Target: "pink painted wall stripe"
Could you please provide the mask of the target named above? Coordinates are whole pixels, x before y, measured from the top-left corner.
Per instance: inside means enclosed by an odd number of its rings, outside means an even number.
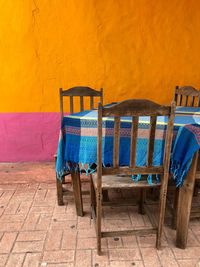
[[[44,113],[0,113],[0,162],[10,162],[33,161],[38,161],[53,160],[53,156],[57,150],[57,144],[59,136],[60,122],[60,113],[50,113],[46,112]]]

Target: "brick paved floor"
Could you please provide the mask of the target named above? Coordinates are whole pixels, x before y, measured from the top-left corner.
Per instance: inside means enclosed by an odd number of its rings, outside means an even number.
[[[86,194],[84,197],[84,205],[85,217],[76,217],[74,202],[72,197],[65,197],[65,206],[57,206],[56,199],[56,191],[54,181],[54,163],[22,163],[20,164],[0,164],[0,266],[19,267],[17,266],[30,267],[41,266],[56,267],[73,266],[80,267],[89,266],[99,267],[108,266],[115,267],[144,266],[155,267],[159,266],[168,267],[176,266],[183,267],[198,267],[200,259],[200,220],[196,219],[191,220],[190,224],[188,245],[187,249],[182,250],[175,247],[175,231],[171,229],[168,224],[170,220],[169,211],[167,213],[162,245],[162,250],[158,251],[154,248],[155,244],[155,236],[139,236],[107,238],[102,241],[104,255],[100,257],[96,255],[96,241],[93,223],[90,217],[89,198]],[[129,228],[132,226],[149,225],[149,219],[144,215],[137,215],[137,207],[132,207],[112,208],[106,207],[104,213],[103,227],[108,228]],[[120,192],[112,191],[109,197],[130,197],[130,192]],[[88,191],[88,183],[84,182],[83,189]],[[200,204],[200,197],[196,197],[195,202]],[[156,214],[156,205],[152,205],[153,212]],[[70,190],[70,183],[68,187]]]

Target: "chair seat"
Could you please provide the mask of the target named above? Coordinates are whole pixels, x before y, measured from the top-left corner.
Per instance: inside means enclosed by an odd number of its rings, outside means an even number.
[[[131,178],[131,176],[125,175],[103,175],[102,178],[102,189],[118,189],[123,188],[121,189],[136,188],[148,188],[157,187],[161,185],[161,183],[156,183],[148,184],[147,180],[147,176],[142,176],[141,180],[137,182],[133,181]],[[94,187],[97,188],[97,173],[93,173],[92,176]]]

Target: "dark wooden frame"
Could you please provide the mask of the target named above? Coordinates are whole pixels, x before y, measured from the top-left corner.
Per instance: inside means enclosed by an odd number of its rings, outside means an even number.
[[[69,89],[65,90],[61,88],[60,89],[59,94],[60,92],[60,105],[61,121],[61,125],[64,114],[63,99],[65,97],[69,97],[70,99],[70,113],[71,115],[74,111],[74,100],[73,102],[74,97],[79,97],[80,99],[80,111],[84,110],[84,104],[83,98],[87,96],[88,97],[90,97],[90,109],[94,109],[94,97],[98,97],[99,98],[101,103],[103,104],[103,90],[101,87],[100,91],[95,90],[89,87],[79,86],[77,87],[73,87]],[[77,215],[82,216],[83,216],[83,207],[82,196],[81,187],[80,174],[77,170],[77,172],[67,173],[62,177],[62,181],[56,178],[57,188],[57,197],[58,205],[64,205],[63,198],[63,197],[66,192],[63,187],[63,184],[65,184],[65,176],[69,174],[71,174],[75,202],[76,207]]]
[[[133,99],[121,102],[110,107],[103,107],[99,102],[98,111],[98,143],[97,148],[98,158],[97,175],[91,175],[91,205],[93,217],[95,222],[97,238],[97,251],[100,256],[101,252],[101,238],[111,236],[126,235],[142,233],[144,234],[149,233],[157,233],[156,246],[159,249],[161,245],[161,237],[164,220],[169,171],[171,145],[173,134],[173,126],[175,110],[175,103],[173,102],[171,106],[162,106],[148,100],[138,99]],[[110,188],[137,188],[141,191],[140,206],[139,210],[142,214],[144,206],[143,207],[144,192],[146,188],[150,188],[153,187],[160,187],[160,212],[158,226],[156,227],[154,222],[151,219],[153,226],[149,229],[132,230],[122,231],[102,232],[101,227],[102,205],[102,190]],[[147,165],[146,167],[140,167],[136,166],[136,147],[139,116],[150,116],[151,122],[148,148]],[[107,168],[106,167],[102,168],[102,117],[114,117],[114,134],[113,167]],[[130,165],[127,167],[119,167],[119,149],[120,127],[120,116],[131,116],[132,118],[130,157]],[[157,116],[164,116],[164,115],[169,117],[166,133],[165,149],[164,154],[164,161],[162,166],[156,167],[152,165],[153,159],[153,151],[155,138],[156,122]],[[161,174],[162,178],[161,183],[150,185],[146,182],[127,182],[123,185],[125,177],[119,181],[118,177],[118,183],[108,186],[105,182],[107,176],[107,181],[111,181],[113,175],[116,182],[116,175],[120,174],[130,176],[133,174]],[[127,177],[126,180],[130,181],[131,177]]]

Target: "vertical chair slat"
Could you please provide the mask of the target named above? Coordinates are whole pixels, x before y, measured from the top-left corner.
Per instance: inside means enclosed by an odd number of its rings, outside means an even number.
[[[84,108],[83,96],[80,96],[80,110],[81,112],[85,109]]]
[[[153,161],[153,157],[154,147],[155,136],[156,126],[157,116],[151,116],[150,119],[150,124],[149,141],[148,145],[147,162],[147,166],[151,166]]]
[[[190,98],[190,106],[193,107],[194,106],[194,102],[195,98],[196,97],[192,96]]]
[[[103,88],[101,88],[100,91],[101,92],[100,99],[102,106],[103,104]]]
[[[115,117],[114,122],[114,139],[113,156],[113,165],[114,167],[118,167],[119,165],[119,148],[120,132],[120,117]]]
[[[139,117],[134,116],[133,118],[132,116],[132,120],[131,135],[131,139],[130,156],[130,167],[134,168],[136,165],[136,149],[137,141],[138,125]]]
[[[176,99],[177,106],[181,106],[181,101],[180,97],[182,97],[178,94],[176,94],[176,97],[177,101]]]
[[[181,106],[183,101],[183,96],[181,95],[179,95],[179,106]]]
[[[175,93],[174,99],[177,104],[178,107],[179,104],[179,100],[178,95],[179,94]]]
[[[184,99],[184,104],[183,104],[186,108],[188,101],[188,96],[185,96]]]
[[[200,96],[198,96],[198,99],[197,106],[200,107]]]
[[[73,104],[73,96],[70,96],[70,112],[72,115],[74,111]]]
[[[175,105],[173,102],[171,114],[169,118],[167,126],[167,130],[165,140],[166,140],[165,143],[164,154],[164,158],[163,162],[164,168],[166,168],[167,169],[169,164],[170,158],[170,151],[171,145],[173,134],[172,128],[173,128],[175,112]]]
[[[176,103],[178,107],[180,104],[179,100],[180,102],[180,100],[178,92],[179,86],[176,86],[175,89],[174,100]]]
[[[92,96],[90,96],[90,109],[94,109],[94,97]]]

